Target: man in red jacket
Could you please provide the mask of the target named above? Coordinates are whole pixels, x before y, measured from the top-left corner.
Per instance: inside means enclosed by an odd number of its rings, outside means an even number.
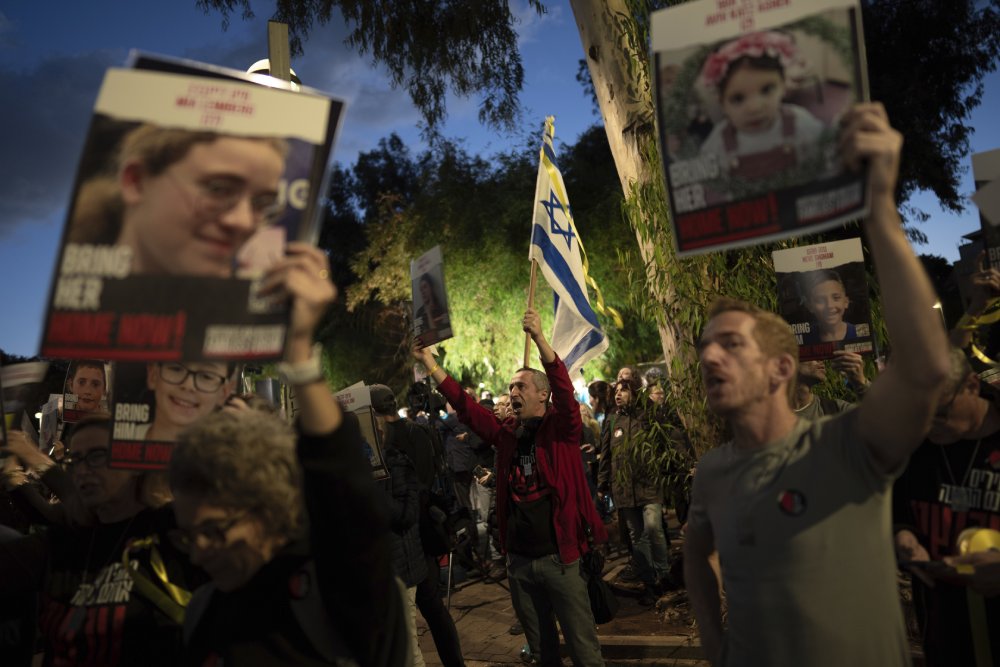
[[[606,541],[606,533],[591,498],[578,450],[582,423],[567,369],[542,334],[539,313],[528,308],[521,324],[536,344],[545,372],[525,367],[514,374],[509,386],[512,414],[500,424],[491,412],[478,404],[457,383],[442,370],[428,350],[414,346],[414,356],[423,363],[463,423],[496,448],[497,514],[502,545],[506,553],[512,601],[530,647],[539,650],[541,665],[560,665],[557,618],[574,665],[604,665],[585,583],[580,574],[580,556],[588,550],[588,531],[592,531],[594,542]]]

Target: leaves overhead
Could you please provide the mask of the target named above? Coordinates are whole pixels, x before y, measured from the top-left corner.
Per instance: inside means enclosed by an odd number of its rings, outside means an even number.
[[[1000,0],[985,2],[969,0],[864,0],[863,11],[872,98],[884,103],[894,126],[904,134],[905,142],[900,176],[901,202],[918,189],[932,190],[946,208],[958,211],[963,209],[963,201],[958,191],[959,176],[965,169],[972,129],[966,125],[972,110],[980,103],[983,91],[982,77],[995,69],[1000,52]]]
[[[323,25],[341,16],[351,29],[346,42],[387,70],[394,85],[405,88],[424,117],[427,130],[433,134],[447,116],[446,97],[449,90],[461,97],[479,97],[479,121],[493,127],[511,129],[515,127],[519,110],[518,95],[523,83],[524,73],[514,28],[516,20],[507,0],[412,0],[405,2],[389,2],[369,0],[278,0],[272,19],[288,24],[292,55],[301,55],[310,32],[316,24]],[[239,10],[243,19],[254,17],[249,0],[198,0],[197,5],[206,11],[215,10],[222,14],[224,25],[228,25],[231,15]],[[540,15],[546,10],[539,0],[528,0],[528,5]]]

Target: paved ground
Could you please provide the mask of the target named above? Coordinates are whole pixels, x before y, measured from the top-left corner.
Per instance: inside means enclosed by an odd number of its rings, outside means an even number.
[[[614,621],[598,628],[604,656],[609,665],[708,665],[702,661],[696,633],[688,626],[683,597],[663,600],[661,609],[638,606],[636,592],[617,588],[622,605],[618,615]],[[511,635],[508,630],[516,620],[505,580],[498,583],[478,581],[464,582],[456,586],[451,596],[451,610],[460,636],[467,665],[520,665],[520,651],[525,642],[523,634]],[[418,613],[418,629],[421,647],[427,666],[441,666],[429,631]],[[625,562],[623,554],[610,558],[605,571],[605,579],[612,583]]]

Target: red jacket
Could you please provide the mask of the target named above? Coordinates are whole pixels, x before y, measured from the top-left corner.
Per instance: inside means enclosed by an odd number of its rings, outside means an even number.
[[[552,401],[536,434],[536,453],[538,472],[544,482],[552,488],[554,527],[560,558],[565,563],[571,563],[589,550],[585,529],[588,524],[591,528],[595,542],[606,542],[607,534],[591,497],[582,463],[580,450],[581,422],[579,407],[574,395],[573,387],[563,362],[557,357],[552,363],[542,363],[551,387]],[[505,548],[509,504],[509,473],[517,445],[515,433],[518,423],[515,418],[509,418],[502,424],[498,423],[492,412],[481,406],[461,389],[459,384],[449,376],[440,384],[439,389],[456,411],[458,418],[497,450],[496,488],[497,494],[497,515],[502,548]]]

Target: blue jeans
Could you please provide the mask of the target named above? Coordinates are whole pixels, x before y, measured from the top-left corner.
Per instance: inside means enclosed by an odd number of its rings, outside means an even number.
[[[619,508],[619,514],[625,521],[633,547],[633,555],[640,580],[647,585],[653,585],[667,574],[669,567],[669,554],[662,521],[662,503],[650,503],[639,507]]]
[[[585,581],[581,576],[579,559],[569,564],[563,564],[557,554],[532,559],[514,554],[508,554],[508,577],[513,606],[533,654],[537,651],[541,666],[560,665],[558,630],[556,624],[556,618],[562,630],[573,664],[582,667],[604,665]]]

